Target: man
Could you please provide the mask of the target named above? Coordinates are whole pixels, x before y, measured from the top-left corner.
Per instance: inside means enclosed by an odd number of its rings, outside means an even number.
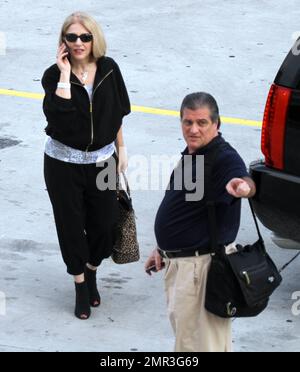
[[[231,351],[231,320],[220,318],[208,312],[204,307],[207,276],[211,261],[211,249],[208,217],[205,197],[209,191],[204,189],[204,197],[199,201],[186,201],[187,189],[176,189],[174,171],[171,177],[170,184],[157,214],[155,225],[155,232],[158,245],[146,262],[145,269],[151,274],[149,268],[154,266],[154,271],[159,271],[166,265],[165,282],[169,316],[176,337],[175,352],[220,352]],[[184,99],[181,109],[181,122],[183,134],[187,147],[183,154],[182,163],[183,169],[185,164],[184,157],[190,155],[194,175],[196,168],[198,155],[202,155],[206,159],[210,158],[212,153],[216,154],[211,173],[211,189],[208,194],[214,195],[218,229],[218,245],[228,246],[235,241],[240,226],[241,198],[251,198],[256,192],[255,184],[249,176],[243,161],[236,151],[224,140],[219,132],[221,123],[217,103],[211,95],[202,92],[189,95]],[[204,174],[207,165],[204,159]]]

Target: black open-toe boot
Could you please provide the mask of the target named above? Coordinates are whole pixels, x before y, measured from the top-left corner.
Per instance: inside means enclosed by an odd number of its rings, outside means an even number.
[[[101,298],[97,288],[97,284],[96,280],[97,270],[93,270],[89,269],[86,265],[85,270],[85,281],[86,279],[89,295],[89,300],[90,306],[95,307],[99,307],[101,303]]]
[[[82,320],[86,320],[90,317],[91,313],[91,311],[89,301],[89,293],[86,281],[85,282],[79,283],[75,283],[76,296],[75,315],[78,318]]]

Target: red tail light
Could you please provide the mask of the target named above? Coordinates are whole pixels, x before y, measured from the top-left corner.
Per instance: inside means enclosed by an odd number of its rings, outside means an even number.
[[[284,170],[284,157],[285,135],[287,112],[292,91],[290,89],[278,86],[273,84],[270,90],[266,105],[264,116],[262,132],[262,151],[265,156],[265,161],[267,165],[280,170]]]

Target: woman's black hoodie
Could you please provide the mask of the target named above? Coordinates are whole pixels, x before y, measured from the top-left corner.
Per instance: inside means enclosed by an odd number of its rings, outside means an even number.
[[[75,75],[71,73],[71,99],[65,99],[60,97],[55,94],[60,77],[60,70],[56,64],[46,70],[42,79],[42,84],[45,91],[45,96],[43,104],[43,109],[47,119],[48,124],[45,130],[48,135],[66,145],[84,151],[95,151],[115,141],[118,132],[122,124],[122,118],[130,113],[130,103],[127,91],[119,68],[117,64],[112,58],[106,57],[102,57],[97,62],[97,70],[93,90],[93,97],[91,103],[87,91]]]

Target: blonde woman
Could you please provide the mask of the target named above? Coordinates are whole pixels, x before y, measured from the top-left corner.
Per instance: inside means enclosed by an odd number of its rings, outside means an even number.
[[[106,56],[106,43],[100,27],[93,18],[80,11],[69,16],[64,23],[60,35],[56,63],[45,71],[42,82],[45,93],[43,108],[48,124],[45,130],[48,137],[45,149],[44,172],[46,185],[53,208],[58,237],[63,259],[67,267],[67,272],[74,276],[76,293],[75,315],[80,319],[88,319],[91,313],[90,306],[98,307],[101,301],[96,282],[96,272],[103,259],[110,257],[114,238],[114,230],[118,217],[116,190],[99,191],[95,183],[100,170],[99,163],[104,167],[111,160],[118,160],[118,170],[123,171],[128,167],[122,132],[122,118],[130,113],[130,104],[127,92],[119,67],[113,59]]]

